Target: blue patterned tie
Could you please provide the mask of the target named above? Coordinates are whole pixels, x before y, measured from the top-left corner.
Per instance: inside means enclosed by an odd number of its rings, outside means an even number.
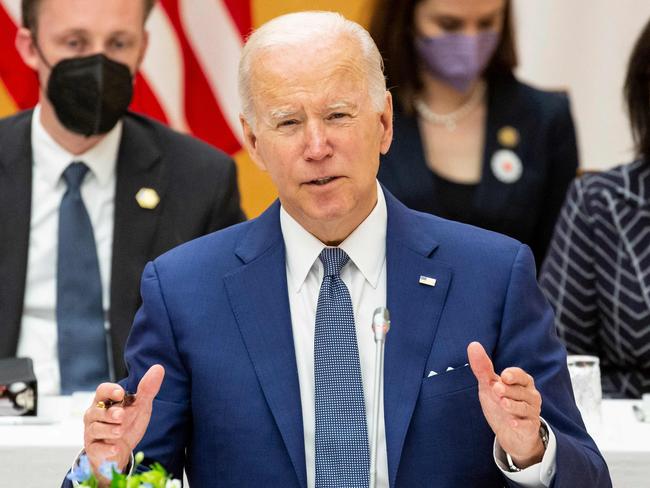
[[[369,447],[362,381],[353,310],[350,294],[340,275],[340,271],[350,258],[340,248],[325,248],[319,256],[324,268],[324,275],[319,295],[316,313],[315,342],[315,411],[316,423],[315,442],[316,488],[367,488],[369,484]]]
[[[58,335],[58,347],[62,394],[69,394],[75,391],[94,391],[98,384],[109,379],[106,335],[102,302],[102,286],[95,242],[92,225],[80,192],[80,186],[88,170],[85,164],[74,161],[63,173],[67,188],[60,205],[59,220],[57,274],[57,304],[56,308]]]

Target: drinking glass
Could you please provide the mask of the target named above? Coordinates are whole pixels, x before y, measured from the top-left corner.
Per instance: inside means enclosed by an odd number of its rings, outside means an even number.
[[[592,430],[597,429],[601,421],[601,412],[602,392],[599,363],[599,358],[595,356],[585,355],[569,355],[567,359],[567,363],[576,402],[586,426],[588,430]]]

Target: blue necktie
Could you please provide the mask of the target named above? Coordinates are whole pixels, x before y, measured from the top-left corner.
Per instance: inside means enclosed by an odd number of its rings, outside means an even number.
[[[67,188],[60,205],[59,220],[57,274],[57,301],[56,310],[58,333],[58,347],[62,394],[69,394],[75,391],[94,391],[99,383],[109,380],[108,352],[102,301],[102,286],[95,242],[92,225],[80,192],[80,186],[89,168],[85,164],[73,161],[63,173]]]
[[[350,294],[340,275],[340,271],[350,258],[340,248],[325,248],[319,256],[324,268],[324,275],[318,298],[315,332],[315,408],[316,425],[315,442],[316,488],[367,488],[369,484],[369,447],[362,381],[353,310]]]

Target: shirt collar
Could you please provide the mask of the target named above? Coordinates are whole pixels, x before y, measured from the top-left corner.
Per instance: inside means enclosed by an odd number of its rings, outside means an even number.
[[[54,188],[60,180],[63,173],[70,163],[74,161],[80,161],[87,165],[98,181],[101,186],[106,186],[112,182],[115,174],[119,147],[124,123],[120,120],[114,128],[110,131],[94,146],[84,153],[79,155],[73,155],[58,144],[45,129],[41,122],[41,106],[37,105],[34,110],[32,118],[32,134],[31,139],[34,165],[42,169],[42,173],[47,182]]]
[[[377,204],[366,219],[338,246],[347,253],[353,263],[361,272],[366,280],[373,288],[377,287],[383,264],[385,260],[387,217],[385,198],[381,186],[377,182]],[[286,249],[286,260],[289,273],[290,286],[295,293],[299,291],[325,245],[301,226],[301,225],[281,207],[280,216],[281,227]]]

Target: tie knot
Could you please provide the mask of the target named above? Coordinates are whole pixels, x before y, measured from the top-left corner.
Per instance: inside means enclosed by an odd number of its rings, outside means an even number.
[[[341,248],[324,248],[320,254],[319,258],[323,264],[324,270],[324,276],[338,276],[342,268],[349,261],[349,257]]]
[[[67,184],[68,188],[75,190],[79,190],[81,183],[89,169],[84,163],[80,162],[73,162],[67,167],[63,173],[63,177]]]

